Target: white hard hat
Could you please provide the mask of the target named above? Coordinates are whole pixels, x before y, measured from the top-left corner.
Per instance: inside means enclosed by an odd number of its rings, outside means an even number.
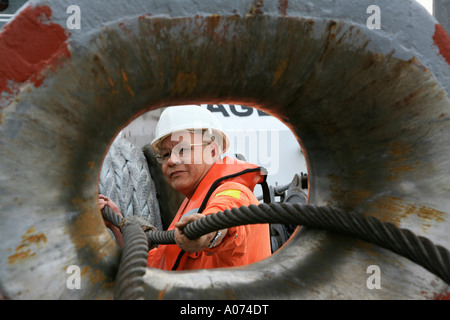
[[[223,141],[216,141],[222,149],[222,153],[225,153],[230,144],[228,138],[224,132],[221,124],[214,114],[207,109],[207,108],[196,105],[186,105],[182,106],[167,107],[162,113],[156,127],[155,137],[151,143],[153,149],[158,153],[161,146],[162,141],[170,135],[175,132],[187,130],[200,130],[198,129],[212,130],[215,136],[220,136]]]

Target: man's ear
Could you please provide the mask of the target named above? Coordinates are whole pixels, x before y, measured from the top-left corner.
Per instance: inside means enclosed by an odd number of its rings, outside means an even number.
[[[210,144],[211,148],[211,154],[212,158],[218,157],[220,154],[219,149],[219,145],[215,142],[213,142]]]

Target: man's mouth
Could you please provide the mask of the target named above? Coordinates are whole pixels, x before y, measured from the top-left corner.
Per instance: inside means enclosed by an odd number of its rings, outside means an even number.
[[[178,177],[184,173],[184,171],[174,171],[174,172],[170,174],[170,178],[173,179]]]

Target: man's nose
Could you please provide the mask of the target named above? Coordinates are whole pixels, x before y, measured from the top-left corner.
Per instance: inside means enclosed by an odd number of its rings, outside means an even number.
[[[173,166],[181,164],[182,162],[181,158],[175,153],[177,152],[172,152],[168,160],[168,164],[169,166]]]

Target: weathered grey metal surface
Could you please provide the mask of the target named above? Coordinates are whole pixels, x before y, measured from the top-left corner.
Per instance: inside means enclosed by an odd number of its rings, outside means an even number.
[[[450,0],[434,0],[433,3],[433,13],[436,18],[448,33],[450,33]]]
[[[310,186],[309,203],[334,206],[374,216],[425,236],[438,244],[449,247],[450,133],[450,72],[447,34],[436,34],[436,22],[413,1],[377,1],[382,10],[381,30],[366,28],[367,10],[373,1],[138,1],[78,2],[82,10],[81,30],[73,30],[65,39],[58,26],[66,31],[67,8],[73,1],[35,1],[11,24],[11,28],[23,28],[23,35],[33,32],[22,21],[37,21],[38,36],[58,45],[53,49],[59,60],[45,51],[18,73],[6,70],[0,78],[0,235],[0,289],[7,298],[111,298],[119,251],[104,227],[96,201],[98,176],[104,154],[117,131],[133,117],[147,110],[169,104],[210,103],[232,103],[260,106],[289,124],[298,137],[308,161]],[[148,268],[145,278],[147,298],[216,298],[373,299],[435,298],[446,294],[447,285],[424,269],[394,254],[359,241],[325,232],[302,230],[276,256],[244,268],[173,273]],[[82,290],[71,290],[66,287],[67,265],[79,265],[82,270]],[[368,265],[378,265],[381,270],[381,289],[369,290],[366,285]],[[25,48],[7,47],[22,57],[31,49],[24,44]],[[2,29],[0,45],[8,45],[11,35]],[[42,12],[49,20],[42,23]]]

